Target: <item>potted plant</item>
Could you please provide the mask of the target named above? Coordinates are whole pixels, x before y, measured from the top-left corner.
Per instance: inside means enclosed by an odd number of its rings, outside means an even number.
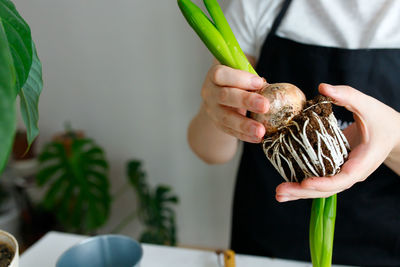
[[[137,217],[145,228],[138,240],[141,242],[164,245],[169,245],[173,246],[177,244],[176,231],[176,216],[172,206],[176,205],[179,201],[179,198],[173,193],[171,187],[164,185],[158,185],[153,188],[148,184],[146,173],[142,169],[142,163],[137,160],[130,160],[127,165],[127,171],[128,181],[137,195],[137,206],[136,210],[131,212],[112,232],[118,232],[124,228],[127,224]]]
[[[0,141],[0,173],[2,173],[8,160],[12,146],[16,129],[16,112],[15,103],[18,95],[20,99],[20,106],[21,114],[27,128],[28,138],[28,142],[30,145],[38,133],[38,102],[42,87],[42,70],[40,61],[37,55],[29,26],[19,14],[14,5],[10,0],[0,0]],[[4,232],[0,232],[0,245],[13,238]],[[14,258],[18,258],[18,245],[15,245],[15,254]],[[13,267],[18,265],[18,260],[15,260],[11,263]]]
[[[93,139],[88,138],[84,136],[83,132],[67,129],[64,133],[56,135],[51,142],[45,145],[43,150],[39,156],[39,171],[36,178],[39,186],[47,186],[48,188],[42,202],[43,207],[55,214],[58,222],[63,230],[83,234],[90,234],[105,223],[109,216],[111,197],[109,192],[108,165],[102,148],[95,143]]]
[[[14,198],[9,187],[5,184],[3,179],[0,183],[0,267],[5,266],[15,267],[18,266],[19,251],[19,247],[16,238],[12,235],[18,232],[19,218],[19,212]]]
[[[18,243],[14,237],[10,234],[4,231],[0,230],[0,266],[3,267],[18,267],[19,257],[19,250]]]

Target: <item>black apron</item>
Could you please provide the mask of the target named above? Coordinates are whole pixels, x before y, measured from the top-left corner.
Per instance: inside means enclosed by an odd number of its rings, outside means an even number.
[[[349,85],[367,94],[400,111],[400,49],[345,49],[304,44],[280,37],[275,34],[291,2],[287,0],[276,18],[263,46],[256,70],[259,75],[266,78],[269,83],[288,82],[297,85],[309,99],[318,94],[317,86],[322,82],[338,85]],[[231,247],[238,253],[310,261],[309,245],[308,241],[311,200],[300,200],[279,204],[275,199],[275,189],[283,180],[264,155],[260,144],[245,143],[235,188],[231,242]],[[384,165],[381,165],[368,179],[339,194],[334,244],[333,260],[334,264],[349,264],[365,266],[400,266],[400,177]],[[341,108],[335,108],[335,114],[340,121],[349,122],[354,121],[351,113]]]

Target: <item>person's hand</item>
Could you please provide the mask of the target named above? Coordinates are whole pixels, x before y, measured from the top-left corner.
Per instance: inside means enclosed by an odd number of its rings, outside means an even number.
[[[355,122],[345,129],[344,133],[348,140],[352,150],[349,155],[348,159],[343,166],[340,173],[331,177],[312,177],[304,180],[300,183],[282,183],[276,189],[276,199],[281,202],[309,198],[315,198],[328,197],[349,188],[358,182],[362,182],[374,171],[382,164],[394,148],[399,146],[400,140],[400,114],[393,109],[379,101],[348,86],[333,86],[326,84],[321,84],[319,88],[320,93],[333,98],[335,104],[344,107],[353,113]]]
[[[214,65],[209,71],[203,85],[202,90],[203,105],[208,115],[212,120],[216,126],[224,132],[241,140],[246,142],[257,143],[261,142],[262,138],[265,134],[265,129],[262,124],[245,116],[247,110],[253,112],[262,114],[267,112],[269,107],[269,103],[267,99],[260,95],[252,91],[260,90],[266,83],[265,79],[261,78],[256,75],[243,71],[234,69],[221,65]]]

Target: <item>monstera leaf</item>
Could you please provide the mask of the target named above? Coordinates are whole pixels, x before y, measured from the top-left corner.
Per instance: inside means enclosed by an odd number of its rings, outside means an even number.
[[[37,176],[38,185],[48,185],[49,187],[43,201],[44,207],[54,212],[62,225],[68,230],[72,230],[79,233],[89,233],[104,224],[108,218],[109,214],[111,199],[109,191],[109,184],[107,176],[108,166],[104,156],[103,150],[95,144],[93,140],[84,138],[73,138],[66,142],[54,141],[47,145],[39,157],[41,169]]]
[[[172,189],[170,187],[163,185],[159,185],[152,190],[148,184],[147,184],[145,172],[141,168],[141,161],[132,161],[128,163],[128,179],[138,195],[138,213],[140,219],[146,228],[141,235],[140,240],[141,242],[166,245],[176,245],[176,232],[175,213],[172,207],[173,205],[178,203],[178,197],[172,193]]]
[[[39,59],[36,54],[29,26],[19,14],[12,2],[8,0],[0,0],[0,174],[6,164],[15,134],[16,120],[15,103],[18,93],[21,98],[21,110],[22,116],[27,127],[28,139],[30,145],[38,133],[37,125],[38,117],[38,101],[39,95],[42,89],[42,80],[41,65]]]

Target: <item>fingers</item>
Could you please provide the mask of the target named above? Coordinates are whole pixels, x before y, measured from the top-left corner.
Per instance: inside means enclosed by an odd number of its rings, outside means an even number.
[[[256,93],[247,92],[247,91],[235,88],[225,87],[215,89],[216,96],[217,95],[215,99],[217,100],[219,104],[231,107],[245,109],[257,113],[263,114],[267,112],[269,108],[269,104],[268,100],[264,97]]]
[[[257,75],[246,72],[247,71],[237,70],[226,66],[220,65],[214,65],[210,70],[208,75],[211,81],[216,85],[223,87],[233,87],[240,88],[244,90],[258,90],[262,88],[266,83],[265,79],[261,78]]]
[[[255,143],[261,142],[261,138],[265,135],[265,129],[263,125],[253,120],[241,115],[235,111],[231,109],[225,107],[221,107],[216,113],[216,122],[217,126],[225,132],[229,134],[234,136],[243,141]]]
[[[322,192],[337,191],[342,191],[348,189],[356,183],[364,180],[371,174],[374,169],[382,163],[380,162],[374,162],[374,156],[371,156],[371,152],[367,153],[367,146],[361,145],[354,150],[350,153],[349,158],[343,166],[340,173],[334,176],[330,177],[315,177],[304,180],[301,184],[303,188],[315,190]]]
[[[228,127],[222,126],[219,128],[226,133],[237,138],[237,139],[241,140],[245,142],[252,143],[260,143],[262,139],[254,136],[250,136],[240,132],[234,130]]]
[[[354,114],[355,123],[349,126],[344,132],[352,147],[349,157],[342,167],[340,173],[331,177],[312,177],[304,180],[300,183],[284,183],[278,186],[276,190],[276,199],[281,202],[305,198],[318,198],[327,197],[352,187],[355,183],[363,181],[375,170],[379,167],[387,157],[393,146],[392,134],[388,131],[386,118],[391,118],[393,113],[391,109],[377,100],[354,89],[348,86],[334,86],[326,84],[320,84],[319,89],[320,93],[333,98],[336,105],[343,106]]]
[[[266,83],[265,79],[253,74],[243,71],[230,68],[226,66],[216,65],[211,68],[203,85],[201,94],[204,101],[204,106],[209,116],[214,122],[217,127],[225,132],[242,140],[248,142],[257,143],[261,142],[261,138],[265,135],[265,127],[261,124],[245,116],[247,110],[253,112],[262,114],[268,112],[269,106],[268,100],[262,96],[254,92],[248,92],[261,89]]]
[[[354,113],[360,116],[362,114],[367,113],[371,108],[371,102],[374,100],[371,97],[351,87],[347,86],[335,86],[324,83],[321,83],[319,87],[319,92],[324,95],[330,97],[334,99],[336,105],[342,106]]]
[[[303,199],[328,197],[335,194],[339,192],[339,191],[320,192],[315,190],[307,189],[303,188],[300,183],[294,183],[287,182],[280,184],[276,189],[276,200],[279,202],[293,201],[294,200]]]
[[[327,84],[323,83],[319,85],[319,90],[321,94],[328,96],[334,99],[336,105],[345,107],[348,110],[354,114],[354,119],[360,132],[362,136],[363,141],[366,142],[370,139],[367,128],[367,122],[371,121],[370,114],[371,107],[377,104],[375,99],[351,87],[347,86],[334,86]]]
[[[205,102],[209,105],[217,103],[218,104],[226,106],[262,114],[267,112],[269,108],[269,103],[266,98],[254,92],[248,92],[248,90],[260,90],[266,83],[265,79],[261,78],[256,75],[243,71],[233,69],[226,66],[216,65],[210,69],[208,77],[203,85],[202,92],[202,96]]]
[[[358,182],[365,180],[382,162],[376,162],[371,154],[366,152],[372,149],[365,145],[360,145],[350,153],[349,158],[343,166],[340,173],[331,177],[312,177],[304,180],[300,183],[284,183],[278,186],[276,190],[277,195],[276,196],[277,200],[281,202],[295,200],[305,198],[315,198],[328,197],[339,192],[346,190]]]
[[[360,129],[357,128],[359,127],[357,123],[353,123],[351,124],[343,130],[343,133],[348,141],[351,149],[355,148],[357,146],[361,143],[362,137],[359,135]]]

